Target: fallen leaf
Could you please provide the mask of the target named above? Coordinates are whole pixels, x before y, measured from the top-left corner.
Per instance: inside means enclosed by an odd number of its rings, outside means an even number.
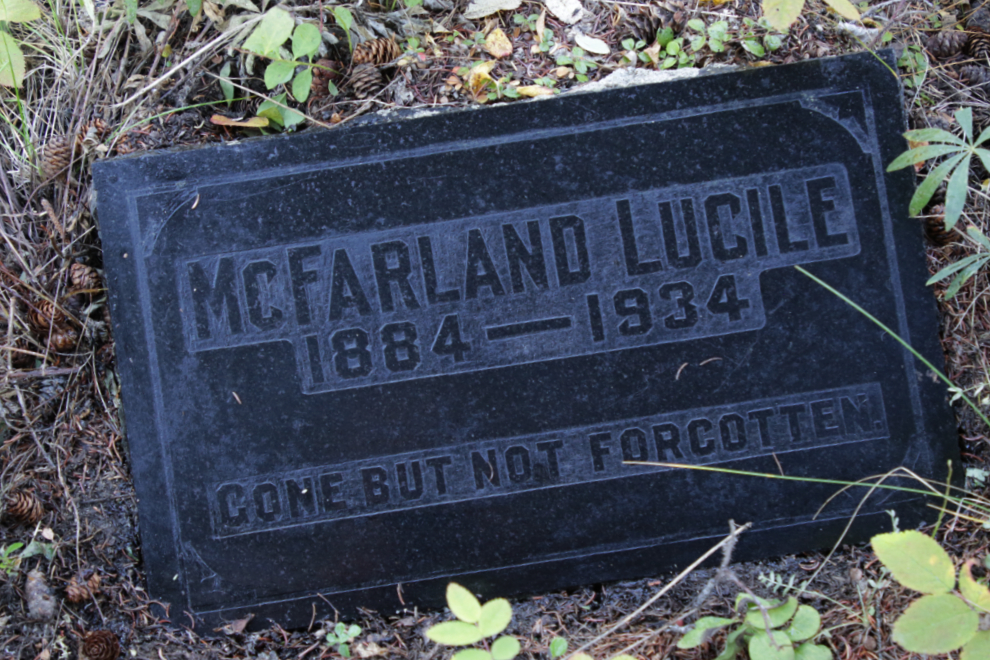
[[[925,146],[928,146],[929,143],[925,141],[919,142],[908,140],[909,149],[912,149]],[[926,160],[922,159],[913,164],[916,172],[920,172],[924,166],[925,161]]]
[[[600,55],[607,55],[611,52],[609,47],[603,40],[588,36],[582,33],[576,33],[575,38],[575,43],[589,53]]]
[[[253,613],[245,617],[231,622],[215,630],[218,632],[222,632],[228,635],[239,634],[243,632],[249,622],[255,617]]]
[[[492,61],[482,62],[474,66],[469,73],[467,83],[467,89],[472,94],[476,101],[483,102],[487,100],[485,92],[488,82],[494,82],[490,75],[491,70],[499,63],[494,60]]]
[[[569,24],[575,23],[580,19],[583,12],[583,7],[579,0],[546,0],[545,5],[548,11],[562,21]]]
[[[571,68],[564,66],[560,66],[553,70],[554,75],[559,78],[563,78],[567,76],[571,73]]]
[[[531,85],[527,86],[521,86],[516,89],[520,96],[529,97],[549,96],[553,94],[553,90],[547,87],[536,85]]]
[[[367,658],[380,656],[386,654],[386,649],[373,642],[358,642],[354,645],[353,649],[359,658]]]
[[[266,117],[253,117],[246,119],[238,120],[223,116],[215,113],[210,119],[211,123],[216,125],[227,126],[251,128],[260,128],[269,126],[269,119]]]
[[[546,15],[547,11],[545,7],[541,12],[535,26],[535,35],[537,44],[542,46],[546,22]]]
[[[645,48],[643,52],[647,55],[655,67],[659,64],[659,55],[661,47],[658,41],[656,41],[649,47]]]
[[[54,540],[54,531],[50,528],[47,527],[42,530],[41,534],[43,538],[49,541]]]
[[[485,41],[485,48],[494,58],[502,58],[511,55],[513,51],[512,44],[507,36],[501,28],[497,28],[488,34]]]
[[[474,20],[488,16],[499,11],[517,9],[521,4],[521,0],[472,0],[463,15],[470,20]]]

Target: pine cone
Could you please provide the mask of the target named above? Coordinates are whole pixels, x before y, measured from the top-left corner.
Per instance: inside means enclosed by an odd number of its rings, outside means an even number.
[[[99,575],[94,573],[86,580],[81,572],[79,575],[72,577],[66,587],[66,594],[67,598],[70,602],[77,603],[90,599],[99,592],[100,580]]]
[[[66,319],[64,313],[53,301],[45,299],[41,299],[36,301],[27,314],[29,322],[33,325],[36,330],[43,331],[54,325],[56,326],[64,324]]]
[[[48,180],[64,177],[72,161],[75,147],[76,140],[68,135],[54,136],[44,146],[41,151],[41,168],[43,177]]]
[[[392,39],[379,38],[372,40],[363,42],[355,47],[352,56],[352,63],[355,65],[366,64],[376,64],[378,65],[390,63],[398,58],[402,55],[402,51],[396,42]]]
[[[969,35],[965,32],[957,30],[944,30],[934,34],[927,40],[926,49],[935,57],[941,59],[947,59],[959,53],[963,48],[969,39]]]
[[[40,501],[31,493],[25,490],[19,490],[8,494],[6,499],[7,513],[14,518],[28,524],[33,524],[39,521],[44,514],[44,510]]]
[[[100,279],[98,274],[94,268],[85,264],[79,263],[74,263],[70,266],[69,273],[69,277],[73,290],[84,290],[88,293],[96,293],[100,288]]]
[[[342,72],[344,68],[340,62],[327,59],[321,59],[316,62],[316,66],[312,68],[313,74],[313,78],[311,86],[311,96],[314,98],[325,98],[329,93],[328,83],[333,82],[335,85],[340,80]]]
[[[956,239],[956,231],[954,227],[951,231],[946,231],[944,217],[944,205],[939,205],[932,208],[929,215],[924,218],[924,228],[927,239],[935,246],[942,247],[947,245]]]
[[[990,81],[990,69],[981,65],[970,64],[962,66],[959,71],[960,78],[966,83],[971,86],[980,86],[984,85]]]
[[[118,658],[120,649],[118,638],[113,632],[106,630],[97,630],[86,634],[83,639],[82,648],[82,653],[90,660],[115,660]]]
[[[350,82],[355,96],[359,99],[374,95],[386,84],[380,70],[373,64],[363,63],[354,67],[351,73]]]
[[[60,325],[53,328],[47,337],[49,349],[55,352],[60,353],[68,352],[75,348],[79,340],[79,334],[73,327],[66,325]]]
[[[990,56],[990,34],[980,31],[970,33],[965,49],[968,55],[978,60],[986,62]]]

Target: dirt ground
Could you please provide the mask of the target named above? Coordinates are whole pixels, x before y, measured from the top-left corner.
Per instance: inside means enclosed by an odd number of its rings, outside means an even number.
[[[90,176],[92,161],[134,152],[239,139],[259,134],[260,129],[237,124],[257,116],[266,89],[262,64],[238,46],[265,7],[257,0],[202,1],[202,11],[194,19],[185,0],[135,3],[48,0],[39,19],[6,25],[26,54],[27,74],[22,88],[0,87],[3,143],[0,152],[0,316],[4,321],[0,365],[0,660],[47,660],[77,656],[96,630],[113,633],[88,650],[92,658],[111,660],[117,639],[122,657],[151,659],[246,658],[313,660],[341,655],[325,638],[334,621],[315,620],[306,630],[246,632],[239,621],[207,638],[157,621],[150,612],[114,362]],[[767,66],[888,46],[898,50],[911,128],[955,128],[954,111],[972,107],[977,133],[990,123],[985,85],[990,81],[990,21],[966,3],[941,4],[910,0],[861,3],[862,22],[849,22],[813,0],[786,34],[767,40],[759,5],[742,1],[640,3],[584,0],[579,30],[604,42],[608,55],[575,52],[575,29],[533,1],[469,21],[464,0],[351,4],[354,42],[391,36],[399,48],[376,72],[354,66],[331,4],[288,1],[282,5],[300,19],[315,20],[339,42],[325,39],[311,92],[304,103],[284,97],[282,103],[306,116],[293,130],[328,130],[383,109],[453,107],[505,102],[598,80],[626,65],[655,70],[670,54],[650,49],[662,29],[685,39],[680,66]],[[815,576],[800,599],[820,610],[827,634],[820,640],[845,660],[914,658],[891,641],[891,625],[912,596],[888,578],[869,548],[841,547],[830,559],[819,552],[692,573],[630,620],[673,576],[586,587],[512,602],[515,614],[508,630],[523,642],[522,658],[550,658],[549,644],[557,635],[568,638],[572,650],[607,633],[588,650],[598,659],[627,650],[638,657],[709,659],[719,655],[724,634],[695,650],[676,650],[676,642],[699,614],[728,615],[740,585],[768,597]],[[951,300],[937,283],[947,373],[956,386],[988,408],[988,278],[981,270]],[[446,658],[451,652],[425,639],[424,631],[450,614],[412,610],[395,613],[366,612],[350,653],[357,657]],[[962,233],[940,233],[944,194],[939,192],[921,215],[931,230],[929,262],[932,273],[981,249]],[[980,522],[949,515],[936,536],[957,560],[985,557],[988,537]],[[973,412],[957,402],[961,447],[967,468],[984,469],[990,457],[987,429]],[[961,225],[989,231],[986,171],[974,164]],[[722,51],[688,48],[692,19],[728,23]],[[500,27],[513,48],[487,79],[471,72],[476,63],[493,60],[484,39]],[[287,114],[268,109],[266,117],[286,120]],[[230,80],[228,104],[220,79]],[[540,48],[548,38],[559,47]]]

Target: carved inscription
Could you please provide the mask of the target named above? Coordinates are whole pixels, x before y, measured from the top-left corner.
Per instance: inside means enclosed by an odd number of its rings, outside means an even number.
[[[842,165],[832,164],[459,220],[414,225],[400,229],[330,238],[320,241],[184,260],[177,266],[185,337],[191,353],[288,339],[293,343],[303,391],[310,394],[761,329],[765,321],[759,276],[768,269],[851,256],[859,253],[859,238],[847,173]]]
[[[624,464],[629,461],[660,461],[702,465],[889,437],[880,385],[871,384],[671,413],[534,435],[461,444],[430,452],[417,452],[221,483],[212,486],[210,503],[215,536],[226,536],[276,528],[495,496],[536,489],[565,486],[637,475],[664,469]]]

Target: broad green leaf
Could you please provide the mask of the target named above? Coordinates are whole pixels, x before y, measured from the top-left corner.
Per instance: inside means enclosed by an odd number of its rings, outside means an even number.
[[[980,159],[983,165],[986,169],[990,170],[990,151],[980,148],[976,148],[975,152]]]
[[[804,643],[796,649],[795,660],[833,660],[832,652],[827,647],[810,643]]]
[[[294,22],[289,13],[282,9],[276,7],[269,10],[258,25],[244,43],[243,48],[259,55],[270,57],[277,53],[279,47],[287,41],[292,33]]]
[[[292,78],[295,66],[293,63],[283,60],[273,60],[266,69],[264,77],[266,86],[269,90],[283,83],[287,82]]]
[[[311,68],[308,67],[294,77],[292,84],[292,93],[294,98],[301,103],[305,102],[310,92],[313,76]]]
[[[926,595],[911,604],[900,618],[895,622],[892,639],[908,651],[925,654],[936,654],[947,653],[959,648],[969,641],[977,631],[979,626],[979,615],[957,596],[951,594]]]
[[[963,648],[960,656],[960,660],[985,660],[990,657],[990,631],[979,631]]]
[[[0,30],[0,85],[11,87],[20,87],[23,83],[26,70],[25,58],[17,42],[8,32]]]
[[[186,0],[186,4],[189,14],[194,17],[198,15],[202,9],[202,0]]]
[[[761,44],[755,39],[744,39],[741,44],[745,50],[757,57],[763,57],[765,54],[765,50]]]
[[[770,609],[783,603],[780,602],[772,601],[756,596],[752,596],[745,592],[739,592],[735,600],[735,605],[734,609],[738,611],[741,610],[741,606],[745,603],[749,606],[749,604],[756,602],[760,603],[765,608]]]
[[[470,648],[456,652],[452,657],[451,660],[492,660],[492,654],[482,649]]]
[[[798,607],[798,603],[795,597],[789,597],[783,604],[770,608],[767,612],[771,628],[778,628],[786,623],[794,614]],[[754,628],[762,630],[766,628],[766,619],[760,609],[751,605],[745,617],[745,623]]]
[[[794,660],[795,654],[793,646],[790,640],[783,632],[777,631],[768,632],[760,629],[749,641],[748,646],[749,655],[752,660]]]
[[[873,549],[885,567],[889,569],[896,580],[908,588],[927,594],[938,594],[950,592],[955,585],[955,572],[951,558],[931,537],[914,530],[876,535],[870,540]]]
[[[515,637],[509,636],[502,636],[495,640],[491,647],[491,654],[494,660],[511,660],[517,656],[521,648],[519,641]]]
[[[453,646],[463,646],[473,644],[479,641],[485,637],[481,632],[478,626],[462,621],[451,621],[438,624],[432,627],[426,631],[427,637],[436,642]]]
[[[824,0],[834,11],[849,20],[856,21],[860,20],[860,15],[857,9],[847,0]]]
[[[314,25],[310,23],[301,23],[295,28],[292,38],[292,47],[293,57],[297,60],[303,56],[312,55],[316,53],[319,47],[321,40],[319,29]]]
[[[967,153],[950,177],[946,190],[945,209],[945,226],[949,229],[955,226],[963,210],[968,191],[968,184],[971,155]]]
[[[972,561],[965,564],[960,571],[959,576],[959,589],[963,597],[979,610],[983,612],[990,612],[990,589],[974,580],[971,574]],[[990,654],[986,657],[990,658]]]
[[[952,153],[958,153],[961,147],[954,145],[936,144],[934,145],[927,145],[913,148],[899,155],[887,168],[888,172],[914,165],[939,156]]]
[[[724,41],[728,28],[728,22],[723,20],[712,23],[708,30],[709,36],[717,40]]]
[[[984,142],[988,139],[990,139],[990,127],[986,127],[982,132],[975,142],[973,146],[978,146]]]
[[[804,5],[804,0],[764,0],[763,6],[764,16],[771,27],[781,32],[786,32],[790,26],[796,21]]]
[[[270,104],[266,107],[267,100],[260,105],[257,111],[257,117],[265,118],[278,127],[283,127],[284,121],[281,113],[278,107],[273,104]]]
[[[466,588],[456,583],[451,582],[448,586],[446,592],[446,599],[451,612],[460,620],[468,623],[475,624],[479,621],[482,609],[481,605],[475,596]]]
[[[708,632],[725,626],[734,622],[733,619],[718,617],[701,617],[695,624],[693,629],[687,632],[677,644],[677,648],[684,649],[694,648],[704,642]]]
[[[125,19],[129,25],[134,25],[137,17],[138,0],[124,0],[125,15]],[[87,1],[91,3],[92,0],[82,0],[84,6],[87,2]]]
[[[740,647],[738,640],[726,641],[723,651],[717,656],[715,660],[736,660]]]
[[[699,18],[695,18],[688,21],[687,24],[688,27],[696,31],[704,33],[705,29],[705,24],[703,20]]]
[[[496,635],[502,632],[508,625],[512,616],[512,610],[510,605],[507,600],[500,598],[486,602],[481,609],[479,620],[479,627],[484,638]]]
[[[0,22],[26,22],[39,19],[41,16],[40,7],[30,0],[0,0]]]
[[[945,130],[936,128],[926,128],[922,129],[910,130],[904,133],[905,138],[914,142],[940,142],[956,144],[964,147],[966,143],[959,137]]]
[[[821,625],[821,619],[819,613],[812,607],[805,605],[801,605],[797,610],[789,627],[784,631],[793,642],[803,641],[811,638],[818,633]]]
[[[552,658],[558,658],[563,656],[567,652],[568,642],[566,638],[562,637],[555,637],[551,642],[549,646],[550,653]]]
[[[234,88],[229,79],[230,69],[230,62],[226,62],[221,69],[219,73],[219,77],[218,81],[225,99],[229,108],[234,96]]]
[[[353,16],[347,8],[340,6],[335,6],[333,9],[333,13],[336,21],[340,27],[349,32],[353,24]]]
[[[962,129],[964,136],[967,140],[972,140],[973,135],[972,112],[972,108],[968,107],[957,110],[954,114],[955,119]]]
[[[945,161],[932,170],[915,191],[909,206],[909,214],[913,216],[920,214],[929,201],[941,182],[945,179],[948,174],[963,158],[966,154],[960,154]]]

